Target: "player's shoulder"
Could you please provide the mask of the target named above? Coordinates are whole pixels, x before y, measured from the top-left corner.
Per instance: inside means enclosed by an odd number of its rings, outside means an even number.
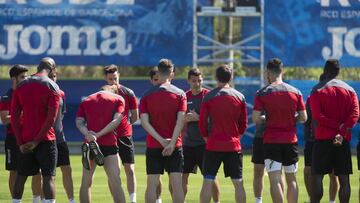
[[[59,87],[55,82],[46,76],[38,75],[34,74],[36,75],[33,75],[24,80],[17,85],[17,88],[21,89],[23,87],[27,85],[29,85],[35,83],[42,85],[50,89],[51,90],[59,93],[60,88]]]
[[[121,92],[125,95],[127,95],[131,97],[134,97],[135,95],[134,91],[131,89],[125,86],[121,85],[119,85],[119,92]]]
[[[242,101],[245,101],[245,96],[240,92],[233,88],[225,88],[217,87],[205,94],[203,101],[206,102],[218,96],[231,96],[236,98]]]

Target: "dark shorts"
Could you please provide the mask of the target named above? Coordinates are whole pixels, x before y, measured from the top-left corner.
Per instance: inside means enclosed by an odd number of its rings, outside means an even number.
[[[199,167],[200,171],[203,172],[202,167],[203,169],[203,161],[204,157],[205,145],[199,145],[201,146],[196,146],[192,147],[188,146],[183,146],[184,162],[184,168],[183,173],[195,173],[195,175],[197,171],[197,167]]]
[[[225,176],[226,177],[230,177],[233,179],[242,179],[242,153],[240,152],[221,152],[211,151],[205,150],[204,160],[203,167],[204,173],[204,177],[210,177],[214,178],[216,176],[221,163],[223,163],[223,168]]]
[[[6,152],[5,166],[6,170],[8,170],[15,171],[17,167],[16,168],[18,153],[19,155],[19,148],[16,142],[16,137],[13,135],[7,135],[5,139],[5,154]]]
[[[104,156],[105,157],[119,153],[118,152],[118,147],[116,146],[99,146],[100,151],[101,151]],[[92,153],[90,153],[89,158],[91,160],[95,159],[94,158]]]
[[[146,170],[148,175],[153,174],[163,174],[164,170],[169,173],[182,173],[183,171],[184,158],[183,157],[182,148],[176,148],[171,156],[163,156],[162,154],[162,150],[164,149],[154,148],[147,148],[146,151]]]
[[[313,174],[321,175],[331,173],[333,170],[335,175],[345,175],[352,174],[352,168],[351,151],[349,142],[344,141],[341,146],[337,146],[333,145],[332,140],[327,140],[325,141],[315,141],[313,148],[311,169]]]
[[[62,166],[66,166],[70,165],[69,150],[68,146],[66,142],[60,142],[62,143],[58,143],[57,146],[58,154],[57,167]]]
[[[118,145],[119,149],[118,152],[120,157],[123,164],[134,164],[134,156],[135,152],[133,139],[131,135],[130,137],[122,137],[118,138]]]
[[[357,147],[357,162],[358,170],[360,170],[360,142],[358,142]]]
[[[255,164],[264,164],[264,151],[263,138],[255,137],[253,140],[252,153],[252,157],[251,161]]]
[[[312,155],[313,149],[314,141],[306,141],[304,149],[304,156],[305,166],[307,167],[311,166],[312,159]]]
[[[17,171],[19,175],[24,176],[32,176],[38,174],[40,169],[43,176],[55,176],[55,172],[57,163],[57,152],[56,141],[44,141],[40,142],[33,152],[25,154],[19,152],[17,167]]]
[[[294,164],[298,162],[299,158],[298,155],[298,151],[297,144],[264,144],[264,159],[268,159],[282,163],[283,166],[289,166]]]

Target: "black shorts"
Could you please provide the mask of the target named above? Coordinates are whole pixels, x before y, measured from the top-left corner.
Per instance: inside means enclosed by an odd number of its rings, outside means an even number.
[[[343,144],[341,146],[337,146],[333,145],[332,140],[328,140],[324,141],[315,141],[313,148],[312,159],[312,165],[311,169],[313,174],[322,175],[330,173],[333,171],[335,175],[347,175],[352,174],[352,168],[351,151],[349,142],[343,140]]]
[[[169,173],[182,173],[183,171],[183,167],[184,161],[183,157],[182,148],[176,148],[171,156],[163,156],[162,154],[162,150],[164,149],[156,148],[147,148],[146,151],[146,170],[148,175],[153,174],[163,174],[164,170]]]
[[[252,157],[251,161],[255,164],[264,164],[264,151],[263,138],[255,137],[253,140],[252,153]]]
[[[56,141],[41,141],[38,145],[32,152],[27,154],[19,153],[17,167],[17,171],[19,175],[24,176],[32,176],[38,174],[40,169],[43,176],[55,176],[55,172],[57,163],[57,152]]]
[[[360,142],[358,142],[357,147],[357,162],[358,170],[360,170]]]
[[[104,156],[105,157],[119,153],[118,152],[118,147],[116,146],[99,146],[100,151],[101,151]],[[90,153],[89,158],[91,160],[93,160],[94,159],[93,154],[94,153]]]
[[[62,142],[57,144],[58,154],[57,167],[62,166],[66,166],[70,165],[69,150],[68,146],[66,142]]]
[[[282,163],[283,166],[289,166],[294,164],[298,162],[299,158],[298,155],[298,151],[297,144],[270,144],[266,143],[265,145],[264,143],[264,159],[268,159]]]
[[[6,152],[5,166],[6,170],[10,171],[14,171],[18,168],[16,166],[17,162],[17,158],[19,153],[19,148],[16,142],[16,137],[13,135],[7,135],[5,139],[5,154]]]
[[[233,179],[242,179],[242,153],[240,152],[221,152],[211,151],[205,150],[204,161],[203,165],[204,175],[205,178],[210,176],[210,177],[214,178],[216,176],[221,163],[223,163],[223,168],[225,176],[226,177],[230,177]]]
[[[304,162],[306,163],[304,163],[306,167],[312,166],[311,165],[312,160],[312,156],[314,141],[306,141],[304,149]]]
[[[118,142],[119,152],[118,152],[120,157],[123,164],[134,164],[134,156],[135,152],[133,139],[131,135],[130,137],[122,137],[118,138]]]
[[[183,146],[184,162],[184,168],[183,173],[194,173],[196,174],[198,166],[202,174],[203,170],[203,161],[204,157],[205,145],[199,145],[201,146],[196,146],[192,147],[188,146]]]

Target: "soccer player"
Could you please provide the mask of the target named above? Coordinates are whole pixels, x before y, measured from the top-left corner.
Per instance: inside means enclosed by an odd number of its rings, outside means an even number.
[[[57,167],[60,167],[61,171],[62,171],[63,185],[69,201],[69,203],[75,203],[74,196],[73,188],[72,171],[70,164],[69,150],[68,147],[67,143],[65,139],[62,120],[63,120],[64,115],[66,112],[65,93],[61,90],[59,90],[61,98],[60,99],[59,106],[59,110],[53,127],[54,127],[56,138],[57,148],[58,152],[57,163]],[[53,71],[49,74],[49,78],[55,82],[56,84],[57,80],[57,71]]]
[[[355,125],[359,118],[359,105],[356,93],[353,88],[344,82],[336,78],[340,71],[340,65],[338,60],[334,59],[330,59],[326,61],[323,72],[325,79],[314,87],[309,98],[313,121],[317,124],[314,129],[315,131],[315,142],[313,148],[311,170],[312,172],[311,203],[320,203],[323,193],[322,181],[324,175],[333,172],[339,179],[340,186],[339,193],[339,198],[340,202],[349,202],[350,196],[350,189],[349,176],[352,172],[352,165],[350,144],[352,127]]]
[[[6,94],[1,97],[0,104],[0,116],[3,123],[6,127],[5,150],[6,161],[5,166],[9,173],[9,191],[13,197],[13,190],[15,182],[16,175],[16,171],[17,157],[19,153],[19,148],[16,143],[16,139],[13,131],[11,125],[11,121],[10,108],[13,91],[15,90],[17,85],[25,79],[27,78],[28,68],[22,65],[15,65],[10,69],[9,73],[12,83],[12,87],[8,90]],[[39,203],[41,198],[41,178],[40,174],[38,174],[33,176],[32,181],[33,203]]]
[[[147,181],[147,186],[145,196],[145,202],[152,203],[156,201],[156,191],[159,184],[160,175],[164,173],[164,169],[169,173],[169,180],[172,190],[172,199],[174,203],[184,203],[184,195],[182,187],[182,183],[183,161],[181,132],[184,125],[184,117],[186,110],[186,97],[184,92],[180,89],[170,84],[174,74],[173,70],[174,66],[170,60],[166,59],[161,59],[158,65],[159,77],[159,84],[151,88],[145,92],[140,102],[140,111],[141,123],[147,134],[146,140],[147,142],[146,159]]]
[[[17,171],[13,194],[13,203],[20,202],[23,194],[24,186],[28,176],[32,176],[37,174],[41,168],[42,180],[42,188],[46,202],[55,202],[55,172],[57,161],[57,150],[55,138],[55,133],[53,127],[58,111],[60,98],[59,87],[53,81],[48,78],[49,73],[56,70],[56,66],[53,59],[47,57],[40,60],[37,73],[18,84],[13,96],[11,107],[11,122],[20,152],[18,156]]]
[[[183,142],[184,167],[183,176],[183,185],[184,195],[186,196],[188,189],[188,179],[190,173],[196,173],[198,167],[203,174],[203,160],[205,148],[205,142],[203,138],[200,133],[198,126],[199,116],[201,103],[204,97],[209,91],[208,89],[202,87],[203,77],[202,79],[202,74],[199,69],[191,69],[188,73],[188,83],[191,89],[186,92],[187,102],[187,112],[185,116],[186,128],[185,126],[186,132],[184,135]],[[215,203],[219,202],[219,195],[220,191],[218,182],[219,181],[215,180],[212,192],[213,199]]]
[[[119,78],[118,67],[115,65],[109,65],[104,68],[104,73],[105,79],[108,85],[116,85],[118,88],[118,94],[123,97],[125,103],[125,107],[122,120],[120,124],[117,129],[117,135],[119,151],[119,155],[123,164],[127,180],[127,187],[131,203],[136,202],[136,182],[134,161],[135,149],[133,140],[132,135],[132,124],[136,122],[138,118],[138,113],[137,102],[136,97],[134,93],[131,89],[119,84]]]
[[[282,81],[283,69],[283,64],[280,59],[274,58],[269,60],[266,69],[266,76],[269,84],[256,93],[252,116],[253,122],[259,125],[266,121],[265,130],[263,137],[264,149],[265,167],[268,173],[270,181],[270,190],[273,202],[280,203],[284,202],[284,192],[281,183],[281,179],[282,167],[284,169],[287,186],[287,203],[298,202],[298,187],[296,177],[298,157],[296,129],[296,122],[298,121],[302,123],[306,121],[307,117],[304,103],[301,94],[299,90]],[[260,115],[264,112],[266,116]]]
[[[305,164],[304,171],[304,180],[306,188],[309,197],[310,199],[311,187],[311,179],[312,181],[311,172],[311,161],[314,142],[315,140],[313,128],[314,123],[312,122],[312,118],[310,106],[310,99],[307,99],[306,104],[307,117],[308,117],[307,121],[304,124],[304,138],[305,142],[304,153],[304,160]],[[336,196],[339,186],[338,180],[336,176],[332,173],[330,173],[329,176],[330,180],[329,191],[329,195],[330,203],[335,203]],[[320,77],[320,82],[324,80],[324,75],[323,73]]]
[[[200,196],[200,203],[210,203],[212,191],[214,187],[214,181],[221,163],[223,163],[225,177],[231,177],[235,190],[235,201],[238,203],[246,202],[246,196],[243,184],[242,169],[242,157],[240,140],[247,127],[247,109],[245,99],[241,93],[230,87],[229,83],[232,78],[232,69],[225,65],[221,65],[216,70],[217,87],[205,95],[202,101],[200,112],[199,125],[200,133],[206,140],[206,148],[203,165],[203,174],[204,178]]]
[[[125,203],[125,198],[123,190],[121,186],[120,172],[118,154],[117,138],[114,129],[116,129],[122,120],[125,107],[124,99],[118,95],[117,86],[112,86],[106,85],[101,88],[102,91],[97,92],[89,96],[82,101],[79,107],[76,118],[76,125],[79,130],[85,137],[85,143],[96,141],[103,156],[104,164],[103,166],[108,178],[109,188],[115,203]],[[90,162],[90,169],[83,168],[82,179],[80,189],[80,202],[85,203],[91,202],[91,196],[90,189],[96,167],[95,162]],[[95,158],[94,153],[90,155],[90,159]]]
[[[150,80],[150,82],[153,86],[158,85],[159,81],[159,75],[157,67],[153,67],[149,72]],[[156,203],[162,203],[161,195],[162,191],[162,182],[160,178],[159,180],[159,184],[156,190]],[[171,187],[169,182],[169,189],[171,192]]]

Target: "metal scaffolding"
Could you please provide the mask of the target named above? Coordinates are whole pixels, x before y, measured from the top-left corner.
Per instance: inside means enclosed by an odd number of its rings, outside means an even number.
[[[193,7],[194,11],[193,20],[193,67],[197,67],[202,64],[217,63],[227,63],[232,67],[235,62],[242,64],[259,64],[260,70],[260,75],[259,82],[262,87],[264,83],[264,11],[264,0],[260,1],[260,10],[255,7],[235,7],[225,9],[221,7],[209,6],[199,6],[196,0],[194,0]],[[198,32],[198,19],[203,17],[225,17],[229,18],[229,22],[232,23],[232,18],[260,18],[259,28],[260,26],[260,32],[235,42],[230,40],[226,43],[216,40]],[[245,51],[258,51],[260,57],[243,52]],[[261,42],[257,45],[248,45],[248,43],[256,41],[257,40]],[[208,45],[200,45],[199,42],[200,39],[208,43]],[[234,59],[234,53],[240,54],[240,59]],[[232,29],[229,29],[229,37],[232,38]],[[222,56],[227,53],[228,53],[227,57]],[[206,51],[207,52],[201,55],[201,53]],[[231,0],[227,1],[231,3]]]

